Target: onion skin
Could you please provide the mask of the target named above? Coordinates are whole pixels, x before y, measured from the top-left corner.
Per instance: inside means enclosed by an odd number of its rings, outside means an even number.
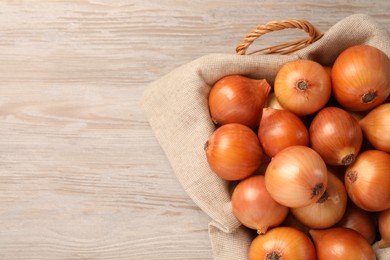
[[[358,232],[371,244],[375,241],[376,235],[376,219],[372,212],[368,212],[358,207],[350,201],[343,217],[337,225],[339,227],[344,227],[352,229]]]
[[[316,114],[309,128],[310,144],[313,149],[318,152],[327,164],[334,165],[349,165],[354,161],[360,150],[362,145],[363,139],[362,131],[357,120],[349,113],[344,110],[337,107],[326,107]]]
[[[331,81],[329,75],[321,64],[311,60],[295,60],[286,63],[281,67],[276,76],[274,84],[274,89],[275,95],[281,106],[299,116],[304,116],[316,112],[326,105],[331,95]]]
[[[262,148],[255,132],[246,126],[239,124],[226,124],[215,130],[205,145],[205,150],[208,163],[212,171],[221,178],[227,180],[240,180],[252,175],[261,164],[263,156]]]
[[[329,172],[328,173],[328,183],[327,188],[323,196],[316,202],[309,205],[305,207],[299,208],[291,208],[291,212],[301,223],[311,228],[316,229],[320,229],[329,228],[339,222],[343,216],[345,212],[347,204],[347,194],[343,182],[336,176]]]
[[[315,202],[324,194],[327,186],[327,169],[325,164],[319,154],[309,147],[303,146],[291,146],[284,149],[274,156],[268,166],[265,175],[265,180],[266,188],[274,199],[279,203],[288,207],[303,207]]]
[[[367,139],[376,149],[384,151],[390,154],[390,103],[387,103],[380,105],[372,110],[364,117],[359,121],[359,123],[364,134]]]
[[[298,220],[291,212],[291,210],[290,210],[287,216],[281,225],[282,226],[286,226],[295,228],[304,233],[308,236],[310,236],[310,234],[309,232],[311,228],[305,225]]]
[[[307,146],[309,143],[309,133],[306,127],[303,123],[300,118],[291,112],[286,110],[281,110],[270,108],[263,108],[263,114],[258,131],[258,136],[264,152],[271,157],[275,156],[278,152],[290,146],[298,145]]]
[[[218,125],[222,125],[230,123],[238,123],[243,124],[251,128],[256,128],[259,124],[264,106],[265,106],[271,87],[265,79],[253,79],[240,75],[230,75],[222,78],[215,83],[211,89],[209,95],[209,107],[212,120]]]
[[[327,73],[330,78],[331,76],[332,71],[331,73],[332,70],[332,67],[330,66],[324,66],[324,68]]]
[[[359,122],[365,117],[366,113],[362,112],[354,111],[348,111],[351,115],[353,117]]]
[[[276,109],[284,110],[282,109],[284,109],[280,104],[276,97],[274,92],[270,92],[268,96],[267,103],[265,107]]]
[[[363,236],[354,230],[348,228],[340,227],[334,227],[334,228],[319,230],[310,230],[310,233],[314,241],[315,246],[318,260],[343,260],[348,259],[371,260],[375,260],[376,256],[374,251],[370,244]]]
[[[374,47],[366,45],[356,45],[345,50],[337,57],[332,68],[332,88],[334,96],[341,105],[349,110],[356,111],[363,111],[371,109],[384,102],[390,93],[390,61],[386,54],[380,50]]]
[[[256,176],[251,176],[239,182],[239,183],[234,190],[232,196],[232,203],[233,213],[240,222],[247,227],[252,229],[257,230],[258,234],[265,234],[269,227],[273,227],[282,223],[288,214],[288,208],[277,203],[269,194],[265,186],[264,176],[260,175],[254,175]]]
[[[257,236],[252,242],[249,249],[249,260],[277,260],[281,259],[286,260],[315,260],[316,258],[315,248],[309,237],[302,232],[292,227],[275,227],[267,232],[266,234]]]
[[[390,183],[390,154],[377,150],[368,150],[359,154],[354,163],[353,163],[347,168],[344,181],[349,198],[359,207],[367,211],[382,211],[390,208],[390,191],[389,187]]]
[[[381,235],[381,239],[378,243],[378,247],[381,248],[385,248],[390,247],[390,209],[386,209],[388,210],[383,211],[379,214],[378,221],[379,227],[379,231]]]

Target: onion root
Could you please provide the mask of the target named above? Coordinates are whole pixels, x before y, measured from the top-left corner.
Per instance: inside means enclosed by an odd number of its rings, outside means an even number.
[[[271,253],[266,256],[266,260],[280,260],[282,257],[280,253],[276,251],[272,251]]]
[[[350,184],[354,183],[356,181],[358,177],[358,176],[357,172],[353,170],[353,171],[348,172],[347,175],[348,180]]]
[[[324,184],[322,183],[320,183],[316,185],[313,190],[312,198],[322,193],[324,186]]]
[[[372,102],[376,99],[377,95],[376,91],[368,91],[370,92],[366,93],[362,96],[362,102],[367,104]]]
[[[344,157],[343,156],[342,162],[341,160],[342,165],[346,165],[346,166],[351,164],[355,159],[355,155],[356,154],[352,153],[350,154],[349,154]]]

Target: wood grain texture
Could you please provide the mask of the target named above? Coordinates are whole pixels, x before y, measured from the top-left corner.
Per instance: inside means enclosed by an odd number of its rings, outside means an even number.
[[[230,0],[194,1],[174,0],[154,1],[96,0],[86,1],[66,0],[37,1],[0,1],[0,225],[0,259],[213,259],[206,226],[210,220],[191,200],[182,189],[140,109],[140,100],[145,87],[151,82],[179,66],[208,53],[234,53],[235,45],[256,25],[275,20],[292,18],[307,19],[324,31],[339,20],[353,13],[365,13],[371,15],[385,27],[390,27],[389,2],[385,0],[377,1],[295,1],[251,1],[239,2]],[[299,31],[268,34],[256,43],[265,46],[295,38]]]

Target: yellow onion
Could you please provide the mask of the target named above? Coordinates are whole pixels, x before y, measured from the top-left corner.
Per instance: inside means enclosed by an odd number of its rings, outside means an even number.
[[[249,249],[249,260],[277,260],[281,259],[292,260],[315,260],[316,258],[315,248],[309,237],[302,232],[292,227],[275,227],[267,232],[265,235],[258,235],[252,242]]]
[[[298,116],[287,110],[282,110],[270,108],[263,108],[263,114],[258,131],[258,136],[264,152],[271,157],[275,156],[277,153],[287,147],[295,145],[300,145],[307,146],[309,143],[309,133],[306,127]]]
[[[336,226],[349,228],[354,230],[358,232],[371,244],[375,241],[376,235],[376,221],[375,217],[372,212],[366,211],[358,207],[350,201],[349,202],[346,211],[343,217]]]
[[[233,212],[237,219],[244,225],[249,228],[256,230],[258,234],[265,234],[269,227],[273,227],[282,223],[288,213],[288,208],[278,203],[271,197],[266,189],[263,175],[254,175],[240,181],[233,191],[232,198],[232,204]]]
[[[360,121],[360,120],[364,118],[366,114],[365,112],[355,111],[348,111],[352,117],[354,117],[359,123]]]
[[[279,203],[288,207],[303,207],[315,202],[323,195],[327,187],[327,167],[319,154],[309,147],[303,146],[290,146],[277,153],[271,160],[266,170],[265,179],[266,188],[274,199]]]
[[[212,171],[220,177],[226,180],[238,180],[243,179],[253,174],[260,165],[263,157],[263,152],[256,134],[253,130],[244,125],[233,123],[224,125],[216,129],[205,144],[205,150],[208,163]]]
[[[380,105],[372,110],[365,116],[361,119],[360,119],[359,123],[364,134],[367,139],[376,149],[384,151],[390,153],[390,103],[386,103],[381,105]]]
[[[370,244],[361,234],[354,230],[348,228],[340,227],[333,227],[333,228],[318,230],[310,230],[310,233],[314,241],[315,246],[318,260],[326,260],[349,259],[353,260],[357,259],[362,260],[376,260],[376,256],[374,251]]]
[[[222,78],[215,83],[211,89],[209,95],[209,107],[212,120],[218,125],[222,125],[230,123],[238,123],[243,124],[251,128],[254,128],[258,126],[261,118],[262,110],[267,102],[267,98],[271,88],[265,79],[254,79],[239,75],[230,75]]]
[[[341,220],[345,212],[347,204],[347,196],[345,188],[343,183],[338,177],[334,175],[330,172],[328,172],[328,183],[326,191],[324,193],[316,202],[304,207],[296,208],[291,208],[292,214],[302,223],[307,226],[311,228],[319,229],[328,228],[334,225]]]
[[[310,142],[312,148],[319,153],[326,163],[332,165],[348,165],[353,162],[360,150],[363,139],[362,131],[357,120],[346,111],[337,107],[326,107],[316,114],[309,128]]]
[[[390,247],[390,208],[386,210],[381,212],[380,213],[378,218],[379,230],[381,236],[381,240],[378,243],[378,247],[381,248],[385,248]]]
[[[310,229],[310,228],[298,220],[291,212],[291,210],[290,210],[282,224],[279,226],[286,226],[295,228],[309,236],[311,235],[309,233]]]
[[[276,97],[274,92],[270,92],[268,96],[267,103],[265,107],[267,107],[275,109],[279,109],[283,110],[284,109],[280,104]]]
[[[321,109],[329,100],[331,93],[331,81],[329,75],[321,64],[311,60],[295,60],[286,63],[282,66],[275,77],[274,88],[275,95],[282,107],[300,116],[303,116],[311,114]]]
[[[324,68],[327,73],[330,78],[331,76],[332,67],[330,66],[324,66]]]
[[[349,166],[348,167],[345,174],[345,186],[350,199],[359,207],[367,211],[382,211],[390,208],[390,188],[389,190],[390,182],[390,154],[377,150],[368,150],[359,154],[354,163]]]
[[[367,45],[355,45],[343,51],[336,59],[332,68],[331,79],[332,77],[332,87],[333,93],[338,102],[344,107],[353,111],[361,111],[368,110],[384,102],[390,93],[390,61],[387,55],[377,48]]]

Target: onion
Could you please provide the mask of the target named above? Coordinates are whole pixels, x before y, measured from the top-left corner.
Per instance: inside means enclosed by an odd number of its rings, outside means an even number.
[[[331,95],[331,81],[329,76],[323,66],[316,62],[309,60],[295,60],[286,63],[281,67],[276,76],[274,84],[274,91],[277,98],[282,107],[300,116],[303,116],[311,114],[319,110],[324,107]]]
[[[309,129],[311,147],[318,152],[326,163],[332,165],[348,165],[353,162],[360,150],[362,144],[363,138],[362,132],[360,127],[358,121],[347,112],[337,107],[326,107],[319,112],[315,117],[312,122]]]
[[[289,259],[293,260],[297,259],[304,260],[315,260],[316,258],[315,248],[309,237],[302,232],[292,227],[275,227],[267,232],[266,234],[257,236],[252,242],[249,249],[249,260],[274,260]]]
[[[382,211],[390,208],[390,154],[377,150],[367,150],[358,155],[355,162],[348,167],[345,174],[345,185],[350,199],[359,207],[368,211]]]
[[[340,227],[334,227],[334,228],[319,230],[310,230],[310,233],[314,241],[315,246],[318,260],[342,259],[346,259],[375,260],[376,256],[374,251],[370,244],[363,236],[354,230],[348,228]]]
[[[291,210],[290,210],[285,219],[281,225],[282,226],[286,226],[295,228],[309,236],[311,235],[309,233],[310,229],[310,228],[298,220],[291,212]]]
[[[372,110],[364,117],[359,121],[359,123],[364,134],[367,139],[376,149],[384,151],[390,153],[390,103],[387,103],[380,105]]]
[[[287,147],[295,145],[300,145],[307,146],[309,143],[309,133],[306,127],[298,116],[287,110],[281,110],[270,108],[263,108],[263,114],[258,131],[258,136],[264,152],[271,157],[275,156],[277,153]]]
[[[256,134],[249,128],[241,124],[232,123],[224,125],[215,130],[206,143],[205,146],[206,155],[208,163],[213,172],[225,180],[238,180],[243,179],[253,174],[262,162],[263,152]]]
[[[383,211],[380,213],[378,218],[379,230],[381,236],[381,240],[378,243],[378,247],[381,248],[385,248],[390,247],[390,209],[386,209],[388,210]]]
[[[230,75],[222,78],[216,82],[210,90],[209,99],[209,107],[212,120],[218,125],[222,125],[230,123],[238,123],[243,124],[251,128],[254,128],[258,126],[261,118],[262,110],[266,103],[268,95],[271,89],[270,85],[263,79],[253,79],[239,75]]]
[[[277,203],[269,194],[265,187],[264,176],[260,175],[256,175],[247,178],[239,182],[239,183],[234,190],[232,196],[232,204],[233,212],[237,219],[244,225],[249,228],[257,230],[258,234],[265,234],[269,227],[273,227],[282,223],[288,213],[288,208]]]
[[[333,173],[328,172],[328,183],[327,188],[324,194],[316,202],[309,205],[305,207],[291,209],[292,214],[302,223],[307,226],[311,228],[328,228],[334,225],[341,220],[345,212],[347,204],[347,196],[345,188],[343,182],[339,178],[332,174]]]
[[[331,76],[332,67],[330,66],[324,66],[324,68],[327,73],[330,78]]]
[[[310,148],[305,146],[291,146],[284,149],[274,156],[268,166],[265,175],[265,180],[266,188],[274,199],[279,203],[288,207],[303,207],[315,202],[324,194],[327,186],[327,169],[325,164],[319,154]]]
[[[384,102],[390,93],[390,61],[386,54],[380,50],[374,47],[366,45],[356,45],[345,50],[337,57],[334,63],[331,76],[334,96],[343,107],[353,111],[361,111],[368,110]]]
[[[359,122],[364,118],[366,114],[365,112],[355,111],[348,111],[352,117],[353,117]]]
[[[275,109],[279,109],[283,110],[284,109],[280,104],[276,97],[274,92],[270,92],[272,93],[269,93],[267,103],[265,107],[267,107]]]
[[[272,158],[270,158],[264,154],[262,162],[260,166],[258,167],[253,175],[262,175],[264,176],[269,163],[271,159]]]
[[[343,217],[339,223],[338,222],[336,226],[349,228],[354,230],[358,232],[371,244],[375,241],[376,235],[376,221],[373,213],[364,210],[358,207],[350,201],[349,202],[346,211]]]

